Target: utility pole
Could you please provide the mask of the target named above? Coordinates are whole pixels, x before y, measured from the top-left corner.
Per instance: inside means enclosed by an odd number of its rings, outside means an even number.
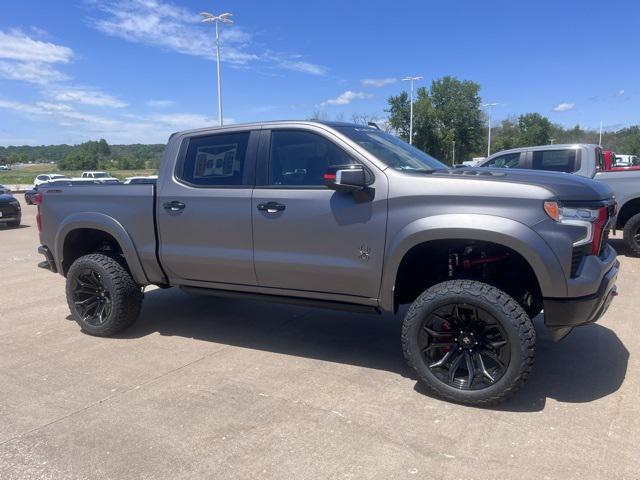
[[[492,108],[500,104],[496,102],[492,102],[494,103],[487,103],[482,105],[483,107],[488,108],[488,133],[487,152],[487,156],[488,158],[491,154],[491,141],[492,119]]]
[[[604,122],[600,121],[599,138],[599,145],[602,146],[602,133],[603,123]]]
[[[452,143],[452,166],[455,166],[455,138]]]
[[[402,81],[410,81],[410,125],[409,140],[409,144],[412,144],[413,134],[413,105],[414,81],[423,79],[423,76],[408,76],[404,78],[403,77]]]
[[[221,78],[220,52],[219,23],[233,24],[233,20],[231,20],[232,13],[224,13],[217,16],[207,12],[202,12],[199,14],[203,17],[202,21],[203,23],[214,22],[215,24],[216,51],[217,69],[217,82],[218,104],[218,118],[219,126],[223,125],[222,101]]]

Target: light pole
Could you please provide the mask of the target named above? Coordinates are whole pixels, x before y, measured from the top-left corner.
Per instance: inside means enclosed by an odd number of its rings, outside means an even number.
[[[207,12],[201,12],[200,14],[203,18],[202,23],[215,22],[216,48],[217,72],[218,113],[219,126],[223,125],[222,101],[221,94],[221,83],[220,60],[220,54],[219,23],[233,24],[233,20],[231,20],[232,13],[224,13],[216,16]]]
[[[410,126],[409,139],[409,143],[412,144],[413,130],[413,103],[414,81],[423,79],[423,76],[408,76],[404,78],[403,77],[402,81],[410,81]]]
[[[487,103],[482,105],[483,107],[488,108],[489,112],[488,117],[488,136],[487,157],[491,155],[490,151],[491,145],[491,140],[492,118],[492,108],[500,104],[496,102],[492,102],[494,103]]]
[[[603,123],[604,122],[600,121],[599,138],[599,145],[602,146],[602,133]]]

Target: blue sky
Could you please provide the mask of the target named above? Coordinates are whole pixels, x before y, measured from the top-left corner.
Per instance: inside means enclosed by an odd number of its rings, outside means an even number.
[[[561,124],[597,128],[601,120],[609,131],[640,122],[640,66],[638,62],[640,2],[626,1],[467,1],[271,1],[57,0],[4,1],[0,18],[0,145],[74,143],[103,137],[112,143],[163,142],[172,131],[217,123],[213,26],[199,23],[198,11],[233,12],[235,25],[223,27],[223,93],[225,120],[231,122],[306,117],[321,109],[330,118],[350,119],[354,111],[383,118],[387,98],[407,87],[398,79],[409,74],[425,76],[425,83],[448,74],[480,82],[483,101],[500,103],[494,110],[495,119],[536,110]]]

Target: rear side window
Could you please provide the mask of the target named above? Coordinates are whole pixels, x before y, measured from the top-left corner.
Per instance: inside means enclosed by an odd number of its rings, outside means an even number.
[[[276,130],[272,132],[269,172],[270,185],[297,186],[325,186],[323,176],[329,165],[341,165],[355,163],[352,158],[331,141],[317,134],[303,131],[294,131]]]
[[[567,149],[563,150],[534,151],[532,157],[532,168],[535,169],[561,172],[572,173],[578,170],[577,153],[577,149]]]
[[[186,154],[177,173],[178,178],[188,183],[201,186],[244,186],[246,156],[250,133],[245,131],[238,133],[227,133],[201,137],[196,137],[189,139]]]
[[[520,162],[521,152],[511,153],[498,156],[488,161],[482,165],[483,167],[504,168],[517,168],[520,166]]]

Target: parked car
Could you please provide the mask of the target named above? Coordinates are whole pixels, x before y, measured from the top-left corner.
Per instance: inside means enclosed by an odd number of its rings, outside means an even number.
[[[47,185],[49,182],[45,183],[44,183],[34,186],[32,189],[25,191],[24,196],[26,205],[34,205],[34,197],[36,193],[38,193],[39,188],[43,185]]]
[[[573,145],[550,145],[518,148],[495,153],[478,166],[483,167],[522,168],[570,173],[584,177],[595,179],[611,187],[618,205],[618,211],[615,221],[611,223],[611,228],[623,230],[624,242],[630,250],[640,255],[640,172],[635,169],[619,169],[607,167],[603,150],[600,146],[588,144],[575,144]]]
[[[4,223],[11,227],[18,227],[21,223],[21,218],[22,216],[20,202],[10,193],[0,194],[0,223]]]
[[[34,187],[35,187],[43,183],[58,179],[65,179],[69,178],[68,176],[61,174],[42,174],[37,176],[36,175],[34,182]]]
[[[640,166],[640,159],[639,157],[635,155],[621,154],[616,154],[617,162],[620,166]]]
[[[634,166],[628,162],[621,162],[620,157],[610,150],[605,150],[602,154],[604,164],[602,167],[598,166],[598,171],[611,172],[618,172],[622,170],[640,170],[640,165]]]
[[[11,190],[7,187],[3,186],[5,185],[0,185],[0,195],[5,194],[11,194]]]
[[[111,176],[108,172],[102,171],[86,171],[81,173],[81,178],[111,178]]]
[[[186,131],[171,136],[161,163],[158,185],[63,187],[43,188],[39,198],[40,252],[46,257],[42,266],[66,276],[66,292],[73,319],[89,334],[108,337],[132,325],[140,313],[144,285],[175,286],[192,293],[266,300],[371,313],[396,312],[401,304],[411,304],[403,323],[401,340],[405,358],[429,390],[447,399],[473,405],[485,405],[504,400],[525,382],[534,361],[535,333],[531,319],[544,308],[544,322],[553,338],[559,341],[576,326],[599,320],[615,295],[618,264],[614,249],[601,239],[614,213],[613,191],[605,184],[581,177],[544,172],[464,170],[451,169],[425,153],[378,129],[345,123],[294,121],[268,122]]]
[[[155,184],[157,181],[157,175],[153,175],[155,176],[145,176],[127,177],[124,182],[124,184]]]
[[[0,165],[0,171],[6,171],[11,170],[11,167],[8,165]]]

